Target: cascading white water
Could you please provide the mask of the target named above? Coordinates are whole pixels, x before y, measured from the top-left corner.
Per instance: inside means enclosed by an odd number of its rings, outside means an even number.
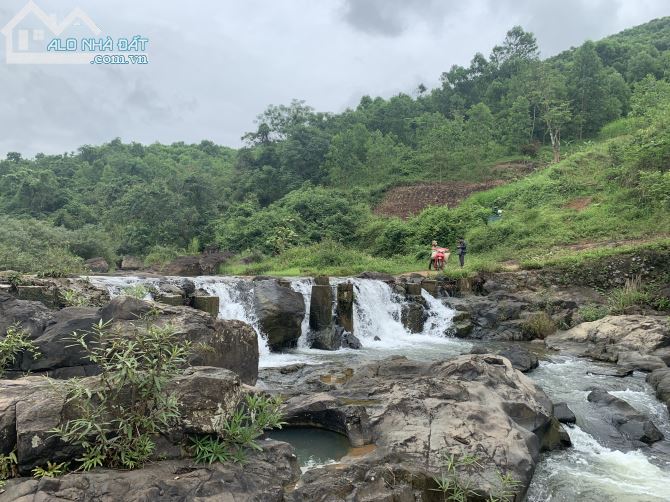
[[[309,328],[309,317],[311,298],[311,291],[314,281],[310,278],[299,278],[290,280],[291,289],[302,294],[305,305],[305,316],[302,322],[301,329],[301,336],[298,341],[298,348],[306,349],[307,348]]]
[[[453,324],[453,318],[456,312],[452,309],[447,307],[443,302],[429,294],[426,290],[422,290],[422,295],[429,309],[428,312],[428,316],[424,328],[423,333],[430,336],[436,336],[440,337],[445,335],[445,334]]]
[[[446,336],[447,330],[452,326],[454,311],[424,290],[422,294],[428,308],[427,313],[428,317],[421,333],[410,333],[403,325],[401,321],[402,306],[405,300],[401,295],[395,293],[389,285],[382,281],[367,279],[353,279],[355,303],[354,308],[354,333],[361,341],[364,347],[371,347],[377,349],[392,349],[417,347],[426,344],[450,344],[459,350],[470,346],[466,342],[462,342]]]
[[[401,311],[404,298],[394,293],[389,285],[381,281],[369,279],[350,279],[340,278],[330,281],[335,292],[336,284],[346,281],[352,281],[355,289],[354,318],[354,332],[363,345],[363,350],[355,352],[362,358],[376,358],[394,354],[404,354],[409,356],[429,350],[437,356],[453,355],[467,351],[470,345],[466,342],[446,337],[445,333],[451,325],[454,312],[423,290],[422,294],[428,307],[428,318],[422,333],[414,334],[407,331],[401,322]],[[203,276],[191,278],[197,288],[218,297],[220,302],[219,318],[241,320],[251,325],[259,335],[260,367],[279,366],[298,362],[317,363],[325,359],[341,357],[342,353],[352,354],[352,349],[341,349],[333,352],[311,349],[307,346],[309,329],[309,311],[313,281],[311,278],[297,278],[290,281],[291,289],[302,294],[305,304],[305,317],[302,323],[302,335],[299,340],[297,349],[291,353],[271,353],[259,326],[254,307],[253,282],[243,278]],[[99,277],[90,277],[93,283],[107,288],[111,296],[118,296],[125,287],[143,284],[154,286],[163,281],[179,284],[185,278],[177,277],[151,278],[131,277]]]
[[[105,288],[108,292],[111,298],[113,298],[122,294],[124,289],[138,285],[155,286],[161,280],[157,278],[150,278],[131,276],[116,277],[110,276],[89,276],[87,277],[94,286]],[[147,299],[150,299],[150,295],[147,295]]]
[[[566,356],[557,356],[554,362],[543,362],[529,376],[538,383],[554,402],[565,401],[577,417],[578,425],[566,428],[574,446],[567,450],[547,453],[538,465],[527,496],[528,502],[571,502],[577,500],[587,500],[595,502],[657,502],[670,500],[670,458],[660,450],[656,452],[642,449],[624,452],[603,444],[608,438],[596,439],[592,433],[602,427],[602,411],[587,401],[589,389],[599,387],[626,401],[639,411],[649,417],[666,436],[670,438],[670,427],[667,408],[658,401],[642,375],[621,378],[593,374],[595,370],[608,368],[597,363]]]
[[[366,279],[353,279],[354,289],[354,332],[365,347],[374,344],[387,347],[394,346],[409,335],[401,323],[401,304],[400,297],[393,292],[389,285],[381,281]],[[376,336],[380,340],[375,340]]]
[[[208,294],[219,297],[219,312],[218,317],[222,319],[243,321],[252,326],[258,335],[259,354],[261,358],[269,356],[270,352],[267,341],[260,328],[254,306],[253,286],[247,280],[234,277],[197,277],[193,279],[196,288],[205,290]]]

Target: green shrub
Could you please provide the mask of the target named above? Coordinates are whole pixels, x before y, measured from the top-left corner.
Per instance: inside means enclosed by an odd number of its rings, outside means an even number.
[[[179,374],[186,363],[191,343],[178,341],[173,327],[153,325],[149,317],[143,320],[144,325],[134,325],[131,333],[119,333],[109,329],[109,322],[96,324],[90,333],[74,333],[72,337],[75,344],[84,349],[90,362],[100,368],[100,384],[92,388],[86,386],[78,379],[68,380],[62,387],[67,400],[76,410],[77,418],[69,420],[52,432],[66,442],[79,446],[85,452],[77,460],[85,471],[100,466],[117,467],[132,469],[142,466],[151,456],[155,448],[154,437],[160,433],[166,433],[178,422],[180,415],[176,396],[167,390],[167,383]]]
[[[145,298],[150,292],[149,288],[142,284],[138,284],[130,286],[125,287],[121,290],[123,295],[132,297],[141,300]]]
[[[78,307],[89,306],[89,302],[85,295],[78,291],[74,290],[60,290],[59,293],[63,304],[67,307]]]
[[[624,314],[628,308],[635,306],[643,306],[649,304],[652,299],[650,294],[642,289],[642,284],[640,275],[635,277],[627,279],[623,287],[610,291],[608,298],[608,305],[609,309],[612,314]]]
[[[581,319],[585,322],[590,322],[598,320],[608,315],[610,310],[604,306],[591,304],[583,306],[578,309],[578,314]]]
[[[32,219],[19,219],[6,216],[0,216],[0,270],[15,270],[21,272],[38,274],[42,276],[59,277],[84,272],[83,259],[73,254],[69,249],[70,243],[75,237],[74,233],[64,228],[58,227],[53,227],[48,223]]]
[[[0,341],[0,378],[4,375],[5,370],[12,365],[16,361],[16,357],[21,353],[25,351],[30,352],[33,358],[39,358],[40,354],[32,341],[28,337],[28,332],[19,328],[16,324],[9,327],[4,337]]]
[[[521,330],[523,334],[532,339],[543,339],[555,332],[557,328],[555,323],[551,317],[545,312],[541,312],[529,316],[521,325]]]
[[[229,416],[222,413],[215,416],[212,421],[217,434],[216,436],[204,436],[191,438],[194,458],[198,463],[228,462],[226,461],[244,462],[246,449],[262,450],[260,446],[256,441],[267,429],[280,428],[284,425],[281,412],[282,400],[278,397],[268,397],[261,395],[246,394],[244,403]]]
[[[445,502],[466,502],[470,500],[479,499],[480,495],[475,491],[471,489],[469,479],[477,474],[483,468],[477,456],[467,454],[459,456],[452,454],[441,454],[440,475],[432,479],[437,486],[431,491],[439,492]],[[490,502],[513,502],[521,488],[521,482],[508,473],[504,474],[498,470],[496,487],[486,500]],[[468,481],[463,481],[462,477],[468,478]]]
[[[46,478],[53,478],[61,476],[67,473],[69,463],[65,462],[61,463],[53,463],[49,461],[47,463],[47,467],[45,468],[39,466],[35,467],[32,471],[33,477],[37,479]]]
[[[18,476],[18,472],[17,467],[18,463],[15,451],[13,451],[5,455],[0,454],[0,491],[4,486],[7,479],[13,478]]]

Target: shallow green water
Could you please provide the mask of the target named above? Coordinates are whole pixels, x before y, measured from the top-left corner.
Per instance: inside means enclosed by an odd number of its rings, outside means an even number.
[[[299,463],[303,472],[311,468],[327,464],[334,463],[341,458],[346,455],[350,448],[350,444],[347,438],[340,434],[326,430],[314,428],[302,427],[291,427],[283,429],[270,431],[267,436],[272,439],[289,443],[295,448]]]

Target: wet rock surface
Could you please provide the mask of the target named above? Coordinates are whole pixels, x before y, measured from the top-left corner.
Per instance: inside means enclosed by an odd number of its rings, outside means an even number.
[[[657,397],[661,402],[665,403],[670,412],[670,368],[663,369],[656,369],[647,376],[647,382],[654,388]]]
[[[639,442],[650,444],[663,439],[663,435],[649,418],[640,413],[628,403],[614,396],[608,392],[602,389],[595,389],[589,393],[588,400],[593,403],[602,408],[606,408],[610,420],[612,424],[625,438],[635,442]]]
[[[256,315],[263,332],[267,335],[268,346],[275,351],[295,347],[301,334],[301,326],[305,313],[305,306],[303,296],[289,287],[282,286],[277,280],[261,280],[254,283],[254,299]]]

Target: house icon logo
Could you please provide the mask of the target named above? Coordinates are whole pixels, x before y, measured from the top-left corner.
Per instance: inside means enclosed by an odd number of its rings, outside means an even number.
[[[89,36],[100,36],[101,30],[82,9],[76,8],[67,15],[60,23],[54,15],[49,15],[31,0],[0,30],[5,38],[6,64],[89,64],[91,59],[90,55],[80,52],[47,52],[47,45],[49,41],[57,37],[66,36],[71,32],[84,33]]]

